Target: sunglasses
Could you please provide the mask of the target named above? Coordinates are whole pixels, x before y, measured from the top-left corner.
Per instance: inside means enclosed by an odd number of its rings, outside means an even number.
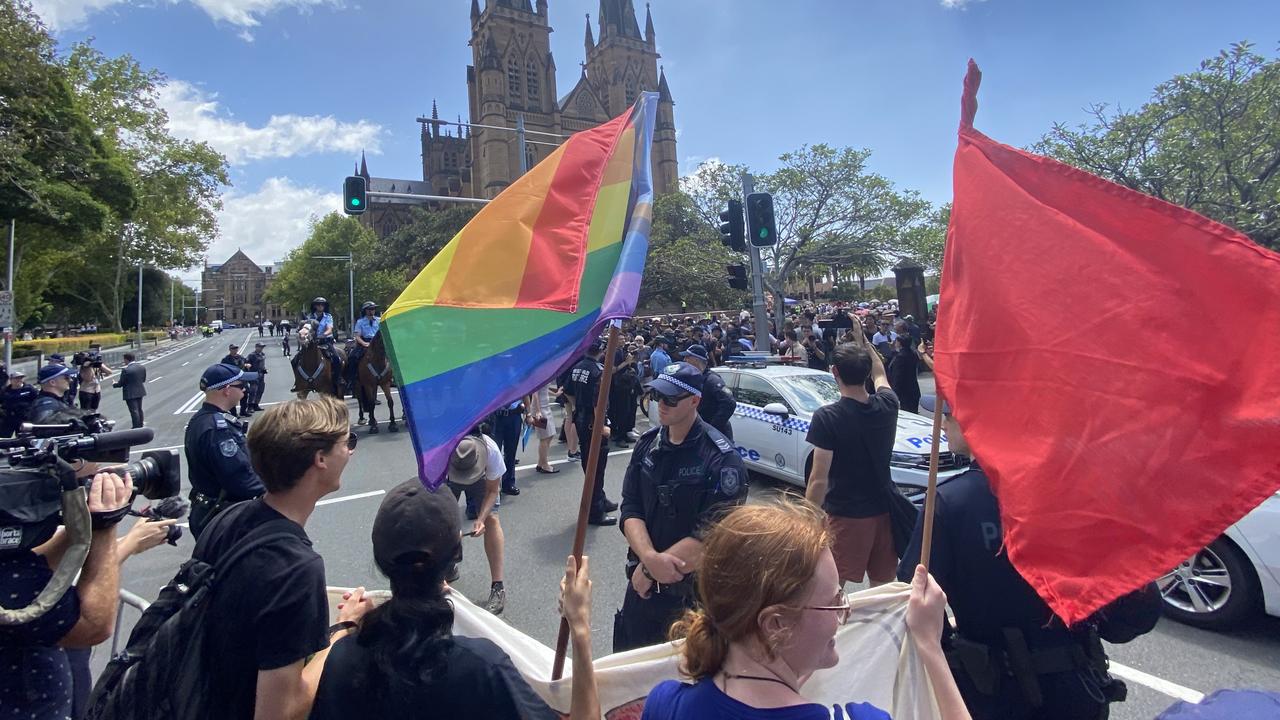
[[[358,442],[358,437],[354,431],[350,431],[347,438],[347,447],[349,451],[353,451],[356,449]]]
[[[693,396],[690,394],[683,394],[674,397],[666,396],[655,391],[650,393],[651,399],[659,401],[664,405],[671,408],[677,408],[683,400]]]
[[[242,391],[242,392],[247,390],[247,385],[244,383],[234,383],[226,387],[230,388],[235,389]]]

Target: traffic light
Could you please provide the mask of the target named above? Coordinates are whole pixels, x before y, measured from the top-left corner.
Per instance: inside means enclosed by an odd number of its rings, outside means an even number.
[[[748,290],[748,283],[745,266],[741,264],[731,264],[726,266],[729,275],[728,279],[730,288],[744,290]]]
[[[746,205],[747,225],[751,244],[757,247],[766,247],[775,245],[777,241],[777,235],[772,196],[768,193],[752,193],[747,196]]]
[[[730,199],[727,210],[720,213],[721,224],[720,229],[723,244],[738,252],[746,252],[744,234],[743,207],[741,201],[734,199]]]
[[[344,182],[344,213],[351,215],[358,215],[365,212],[367,205],[367,183],[366,178],[359,176],[347,176]]]

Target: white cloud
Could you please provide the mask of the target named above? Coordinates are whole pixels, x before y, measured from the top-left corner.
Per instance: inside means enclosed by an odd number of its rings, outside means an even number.
[[[940,0],[942,6],[947,9],[963,9],[972,3],[983,2],[986,0]]]
[[[232,191],[223,195],[224,208],[219,214],[219,235],[210,245],[207,255],[210,264],[222,263],[239,249],[258,264],[264,266],[284,259],[293,248],[302,244],[308,236],[312,220],[341,208],[342,200],[340,194],[297,185],[288,177],[272,177],[263,182],[256,192],[243,194]]]
[[[176,135],[209,143],[233,163],[272,158],[287,158],[325,152],[355,153],[364,150],[374,153],[379,152],[382,127],[369,121],[341,122],[330,116],[273,115],[263,127],[253,127],[222,112],[215,95],[206,93],[191,84],[181,81],[171,81],[160,89],[160,104],[168,113],[170,130]]]
[[[89,15],[118,4],[125,0],[33,0],[32,6],[35,11],[46,24],[55,31],[80,26]]]
[[[340,6],[342,0],[187,0],[199,8],[216,22],[223,22],[242,29],[238,37],[251,41],[252,37],[243,29],[258,26],[262,17],[283,8],[293,8],[304,13],[317,6]],[[157,4],[156,0],[33,0],[33,8],[53,30],[63,30],[80,26],[90,15],[115,5],[152,6]],[[166,0],[170,4],[175,4],[183,0]]]

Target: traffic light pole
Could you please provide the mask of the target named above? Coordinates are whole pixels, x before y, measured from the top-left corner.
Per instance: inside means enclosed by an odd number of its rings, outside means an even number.
[[[749,242],[747,248],[750,258],[754,324],[756,340],[754,349],[759,350],[771,351],[767,311],[764,295],[763,276],[763,265],[760,254],[760,248]],[[748,195],[754,192],[754,177],[744,172],[741,177],[744,203]]]

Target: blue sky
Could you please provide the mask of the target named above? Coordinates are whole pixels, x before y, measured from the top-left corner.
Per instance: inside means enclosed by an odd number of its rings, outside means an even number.
[[[870,168],[938,203],[948,201],[960,88],[966,60],[973,56],[985,72],[976,127],[997,139],[1017,146],[1034,142],[1055,122],[1082,123],[1087,105],[1100,102],[1136,107],[1148,98],[1154,86],[1239,40],[1250,40],[1268,57],[1276,54],[1280,6],[1275,0],[1076,0],[651,0],[658,45],[674,99],[682,173],[711,157],[768,171],[782,152],[817,142],[870,148]],[[231,158],[233,187],[226,189],[220,236],[210,246],[209,261],[220,262],[241,246],[260,265],[281,259],[304,238],[310,217],[340,207],[340,182],[365,148],[373,175],[420,178],[418,127],[412,120],[438,102],[442,118],[452,119],[466,108],[465,68],[469,60],[469,0],[36,0],[32,3],[64,44],[90,37],[107,54],[129,53],[170,78],[162,96],[174,132],[210,142]],[[599,0],[548,0],[561,95],[575,83],[583,55],[584,13],[595,16]],[[643,25],[644,2],[636,2]]]

